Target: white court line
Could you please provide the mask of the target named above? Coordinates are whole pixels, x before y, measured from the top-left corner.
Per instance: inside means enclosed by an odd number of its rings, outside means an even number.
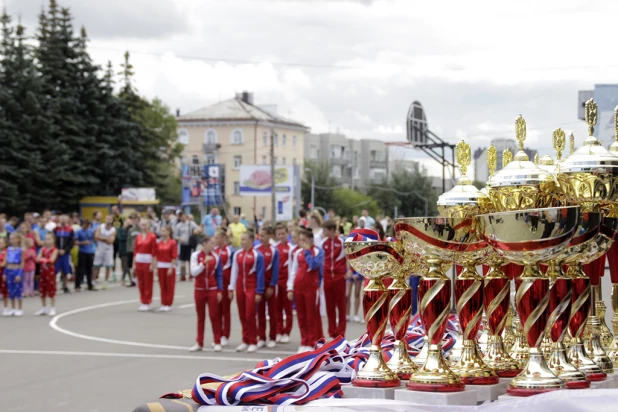
[[[58,325],[58,321],[63,318],[72,315],[83,312],[115,306],[134,303],[138,303],[139,299],[110,302],[76,309],[56,315],[52,319],[49,323],[50,327],[58,332],[77,338],[107,343],[150,348],[188,351],[191,347],[146,343],[111,339],[81,334],[63,328]],[[260,350],[259,353],[279,355],[295,354],[297,352],[284,351]],[[236,353],[234,349],[224,349],[223,352]],[[215,352],[210,349],[205,348],[204,351],[209,352]],[[180,298],[184,297],[182,294],[174,298]],[[159,298],[153,298],[153,300],[159,300]]]
[[[196,306],[195,305],[194,303],[190,303],[190,304],[181,305],[176,308],[180,309],[184,309],[188,308]]]
[[[72,351],[51,351],[29,350],[8,350],[0,349],[0,354],[11,354],[34,355],[49,355],[72,356],[112,357],[146,358],[163,359],[177,359],[200,360],[213,360],[217,361],[260,362],[265,359],[212,356],[208,356],[172,355],[145,354],[123,353],[88,352]]]

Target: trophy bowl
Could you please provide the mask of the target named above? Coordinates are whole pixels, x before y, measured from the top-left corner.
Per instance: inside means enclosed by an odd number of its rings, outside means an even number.
[[[567,247],[580,222],[580,208],[575,206],[523,210],[480,215],[482,236],[496,251],[500,255],[509,261],[524,265],[524,270],[517,279],[516,308],[522,322],[525,335],[531,348],[528,362],[520,374],[511,381],[507,392],[516,396],[527,396],[553,390],[564,388],[564,382],[549,369],[540,348],[549,316],[549,278],[540,272],[539,263],[550,261]]]
[[[390,296],[382,280],[391,274],[399,272],[404,262],[401,246],[394,242],[366,241],[345,241],[344,246],[344,252],[351,267],[369,281],[368,285],[364,288],[363,301],[362,301],[366,327],[371,343],[369,357],[362,369],[358,371],[356,376],[352,381],[353,386],[366,387],[396,387],[400,385],[400,381],[396,373],[387,366],[382,355],[381,344],[388,320]]]
[[[450,280],[443,272],[441,268],[444,263],[465,263],[465,281],[460,283],[461,303],[458,308],[460,322],[469,336],[476,336],[482,312],[482,279],[475,271],[474,264],[482,261],[488,252],[487,244],[479,238],[476,232],[477,222],[475,218],[462,217],[458,218],[427,217],[396,219],[394,225],[397,238],[402,244],[407,254],[419,256],[430,268],[421,278],[418,291],[421,322],[427,335],[428,352],[425,364],[411,376],[407,386],[410,390],[451,392],[464,390],[464,380],[476,379],[497,380],[496,374],[481,361],[474,340],[469,350],[472,355],[465,360],[467,373],[462,378],[450,368],[442,354],[441,343],[445,330],[450,308]],[[481,362],[474,367],[470,360],[472,356]]]

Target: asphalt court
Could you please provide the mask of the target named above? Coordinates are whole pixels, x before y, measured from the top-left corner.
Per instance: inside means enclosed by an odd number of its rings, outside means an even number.
[[[165,393],[190,388],[199,374],[208,372],[226,375],[253,367],[258,361],[287,356],[297,351],[300,340],[295,319],[290,343],[250,354],[234,352],[234,348],[240,343],[240,327],[235,301],[232,305],[232,334],[228,347],[218,354],[210,349],[212,337],[209,321],[206,326],[205,351],[191,354],[188,350],[194,343],[196,318],[193,303],[193,285],[180,281],[176,286],[174,310],[166,313],[143,313],[136,311],[139,305],[137,289],[112,285],[105,291],[62,294],[57,295],[57,317],[37,317],[33,315],[40,307],[40,300],[36,298],[24,299],[24,316],[20,318],[0,318],[0,411],[130,411],[141,403],[152,400]],[[363,334],[364,324],[353,323],[348,326],[347,338],[355,338]],[[158,298],[159,290],[155,282],[154,296]],[[152,306],[158,309],[158,300],[154,300]]]

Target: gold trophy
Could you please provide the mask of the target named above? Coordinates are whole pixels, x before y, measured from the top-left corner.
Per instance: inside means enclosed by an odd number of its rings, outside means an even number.
[[[463,264],[463,269],[455,280],[455,291],[456,305],[459,323],[462,329],[463,349],[457,362],[451,368],[462,380],[466,384],[495,384],[499,382],[499,378],[493,370],[484,363],[476,341],[479,330],[483,309],[483,279],[476,271],[476,266],[486,259],[488,249],[484,243],[480,240],[470,244],[469,249],[475,253],[462,253],[458,263]],[[441,216],[452,218],[467,219],[471,226],[470,231],[475,230],[475,221],[471,219],[479,213],[479,199],[483,198],[487,199],[487,196],[471,184],[471,180],[465,175],[471,160],[471,150],[469,145],[462,140],[456,147],[456,157],[461,169],[462,176],[451,190],[440,196],[437,203]],[[468,237],[479,236],[473,232]],[[462,226],[460,230],[466,227]]]
[[[441,271],[441,265],[445,262],[466,262],[474,260],[486,253],[486,244],[478,239],[476,232],[476,220],[467,218],[425,217],[427,218],[411,218],[395,219],[395,230],[397,238],[403,245],[407,254],[418,255],[429,266],[429,270],[421,278],[418,291],[421,321],[428,338],[428,350],[427,361],[419,370],[413,373],[407,385],[408,389],[420,391],[443,392],[462,391],[465,386],[459,376],[452,371],[443,356],[441,344],[446,328],[450,309],[451,293],[451,280]]]
[[[578,226],[580,213],[578,207],[552,207],[481,215],[483,238],[504,258],[524,265],[524,270],[517,280],[516,307],[523,324],[523,329],[531,348],[528,361],[520,374],[511,381],[507,392],[515,396],[528,396],[540,393],[565,388],[564,382],[549,369],[540,348],[549,317],[548,307],[550,298],[549,287],[549,278],[539,270],[539,263],[550,261],[567,246]]]
[[[557,178],[564,192],[564,198],[567,203],[581,206],[583,212],[594,211],[602,211],[609,220],[601,226],[605,236],[598,237],[596,248],[592,248],[587,254],[583,254],[574,265],[570,265],[568,274],[578,278],[577,282],[584,283],[584,279],[596,286],[600,281],[598,273],[588,273],[594,277],[590,279],[581,270],[581,264],[589,263],[597,259],[611,247],[614,235],[611,228],[603,229],[603,226],[612,225],[611,219],[615,218],[616,203],[618,202],[618,158],[601,146],[600,140],[593,136],[594,128],[597,122],[597,104],[591,99],[585,103],[585,118],[588,125],[588,136],[583,145],[557,166]],[[613,365],[604,351],[599,339],[600,329],[600,321],[596,315],[595,294],[591,293],[586,294],[584,285],[581,294],[576,294],[576,282],[573,282],[573,298],[581,300],[585,297],[592,302],[582,302],[578,311],[574,301],[572,312],[572,322],[580,323],[574,318],[578,316],[583,328],[587,317],[590,327],[591,336],[590,347],[592,360],[606,372],[613,372]],[[592,380],[584,365],[579,365],[579,358],[583,355],[583,361],[587,364],[585,353],[576,338],[577,343],[570,351],[572,363],[586,374]],[[591,307],[591,316],[581,312],[587,307]]]
[[[388,320],[389,301],[390,295],[383,282],[383,278],[391,274],[399,272],[404,261],[401,248],[395,242],[365,241],[345,241],[344,250],[349,263],[354,270],[369,280],[369,284],[364,288],[363,301],[363,308],[365,316],[365,322],[371,343],[369,357],[363,368],[357,372],[356,376],[352,381],[353,386],[366,387],[397,387],[401,384],[398,376],[386,364],[383,358],[381,344]]]

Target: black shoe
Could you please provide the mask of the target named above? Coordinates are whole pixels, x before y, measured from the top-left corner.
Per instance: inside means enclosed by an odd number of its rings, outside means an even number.
[[[91,287],[87,289],[89,290],[87,291],[98,291],[99,289],[93,287]]]
[[[128,286],[126,287],[136,287],[136,283],[134,282],[130,282],[132,283]]]
[[[65,294],[69,294],[70,292],[69,288],[65,286],[63,289],[63,291]]]
[[[74,288],[74,291],[77,292],[81,292],[81,287],[78,287]]]

